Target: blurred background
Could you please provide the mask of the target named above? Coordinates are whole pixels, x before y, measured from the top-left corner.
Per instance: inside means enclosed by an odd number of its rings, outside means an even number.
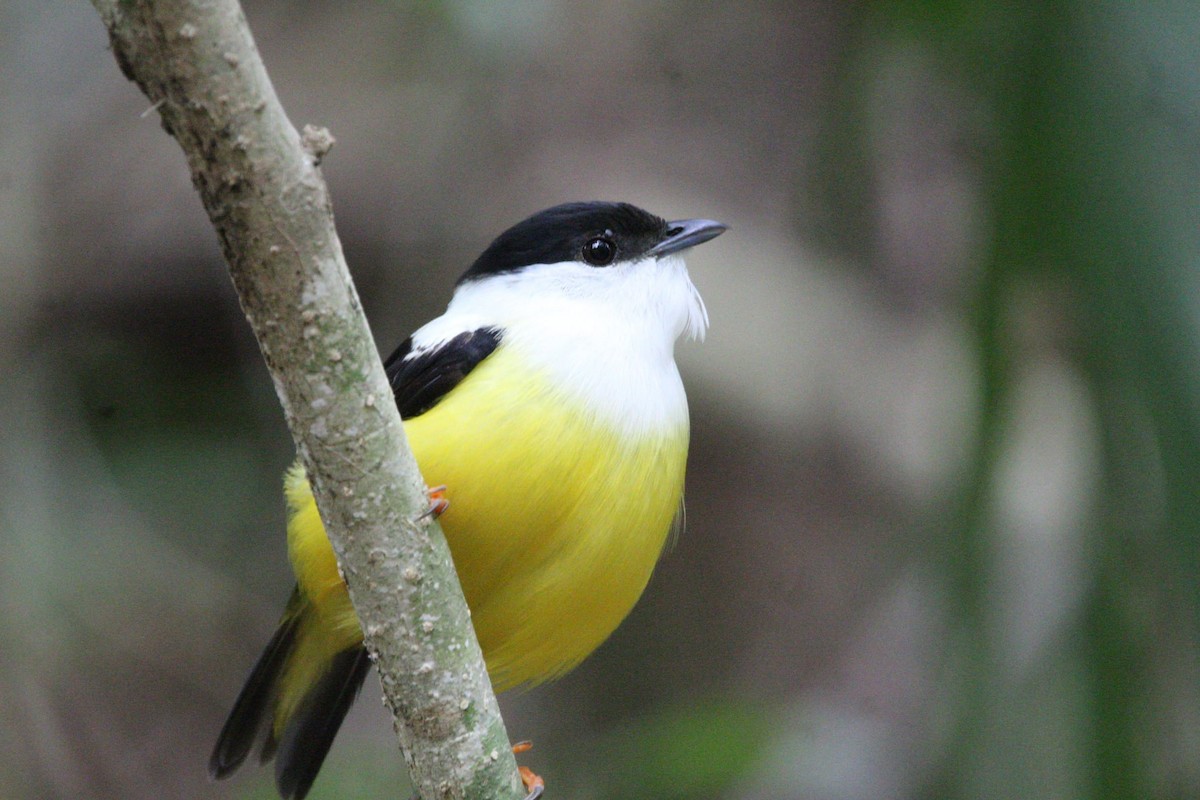
[[[708,341],[678,347],[694,415],[686,529],[631,617],[596,655],[559,683],[502,698],[511,734],[537,742],[525,761],[548,778],[551,798],[798,798],[1188,798],[1200,796],[1200,291],[1200,18],[1191,2],[683,2],[574,3],[554,0],[317,3],[249,1],[245,10],[292,121],[329,126],[338,143],[325,162],[342,239],[381,350],[442,310],[453,281],[498,231],[543,206],[574,199],[627,199],[668,217],[706,216],[732,226],[689,260],[713,319]],[[205,763],[217,730],[289,593],[279,478],[293,456],[288,432],[178,148],[112,59],[100,22],[88,4],[15,0],[0,7],[0,790],[3,798],[272,798],[271,772],[250,767],[225,783],[208,784]],[[310,797],[407,797],[397,746],[371,679]]]

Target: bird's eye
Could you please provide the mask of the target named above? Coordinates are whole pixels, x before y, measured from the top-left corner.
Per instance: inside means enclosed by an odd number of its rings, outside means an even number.
[[[581,253],[584,261],[593,266],[606,266],[611,264],[616,256],[616,245],[608,235],[592,237],[584,245]]]

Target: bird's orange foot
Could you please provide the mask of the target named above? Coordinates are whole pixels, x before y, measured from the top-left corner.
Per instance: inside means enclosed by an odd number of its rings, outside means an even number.
[[[543,794],[545,787],[544,780],[538,775],[528,768],[519,765],[518,770],[525,789],[528,793],[523,800],[538,800]],[[515,755],[526,752],[532,749],[532,742],[524,741],[514,745],[511,750]]]
[[[427,488],[428,495],[430,502],[428,509],[419,516],[417,521],[424,521],[430,519],[436,519],[442,515],[449,507],[450,503],[446,496],[447,492],[447,488],[444,484],[435,487]]]

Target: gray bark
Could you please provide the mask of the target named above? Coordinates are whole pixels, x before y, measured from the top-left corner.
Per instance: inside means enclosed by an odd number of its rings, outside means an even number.
[[[92,0],[106,26],[119,67],[146,94],[185,153],[192,178],[215,229],[240,300],[261,347],[380,674],[404,755],[421,798],[515,798],[523,796],[510,746],[445,540],[435,523],[419,518],[429,502],[342,254],[319,162],[334,141],[324,129],[307,127],[301,136],[286,119],[236,0]]]

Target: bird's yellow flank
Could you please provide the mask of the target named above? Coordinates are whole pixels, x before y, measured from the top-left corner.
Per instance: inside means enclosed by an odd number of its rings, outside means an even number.
[[[502,345],[433,409],[403,424],[427,485],[446,485],[449,507],[439,520],[447,538],[495,689],[551,679],[570,669],[595,649],[629,612],[646,585],[681,505],[688,438],[686,419],[673,429],[634,438],[590,417],[578,400],[556,391],[549,380],[539,380],[512,350]],[[280,729],[305,691],[331,656],[361,642],[362,635],[302,469],[297,464],[286,478],[289,552],[301,592],[313,605],[285,678],[275,726]]]

